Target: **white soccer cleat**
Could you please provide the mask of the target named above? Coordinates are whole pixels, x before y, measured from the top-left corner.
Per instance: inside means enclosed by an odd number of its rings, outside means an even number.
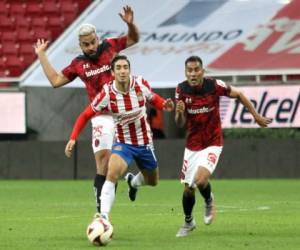
[[[214,198],[213,194],[211,194],[211,198],[212,198],[210,202],[207,204],[205,204],[204,217],[204,224],[209,225],[212,223],[215,217],[216,210],[215,212]]]
[[[196,228],[196,223],[194,219],[189,223],[185,222],[178,231],[176,235],[176,237],[183,237],[187,236],[189,232],[190,232]]]

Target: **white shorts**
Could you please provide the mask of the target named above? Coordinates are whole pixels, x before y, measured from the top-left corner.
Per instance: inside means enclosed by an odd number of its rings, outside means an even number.
[[[211,146],[199,151],[192,151],[186,148],[185,147],[184,155],[184,159],[182,168],[181,173],[181,182],[187,184],[191,187],[195,187],[195,176],[199,167],[203,167],[205,168],[212,174],[214,171],[218,162],[223,147],[221,146]]]
[[[96,116],[91,119],[92,125],[92,142],[93,152],[95,153],[101,150],[107,149],[111,149],[114,141],[115,131],[115,127],[113,119],[111,115],[99,115],[97,116]]]

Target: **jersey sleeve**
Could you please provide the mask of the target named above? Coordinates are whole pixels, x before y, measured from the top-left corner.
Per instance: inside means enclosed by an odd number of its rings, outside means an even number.
[[[108,85],[104,85],[102,91],[98,94],[96,96],[92,102],[91,104],[91,108],[96,112],[100,111],[105,108],[107,108],[109,100]]]
[[[62,70],[62,74],[67,77],[70,81],[73,81],[78,75],[77,70],[76,72],[76,68],[75,66],[76,62],[74,59],[69,65]]]
[[[228,85],[223,81],[219,79],[216,79],[216,94],[219,96],[229,96],[231,89],[230,85]]]
[[[75,123],[71,134],[70,137],[71,140],[76,140],[80,133],[83,129],[88,121],[90,119],[94,116],[95,112],[91,107],[90,105],[80,114]]]
[[[107,39],[107,41],[114,49],[117,53],[121,51],[122,50],[126,49],[127,41],[127,36],[120,36],[122,37],[112,38]]]

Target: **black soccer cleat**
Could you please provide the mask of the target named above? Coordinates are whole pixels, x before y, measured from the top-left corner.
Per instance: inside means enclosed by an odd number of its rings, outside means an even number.
[[[134,177],[135,176],[131,173],[127,173],[125,177],[125,179],[127,182],[129,189],[128,187],[128,192],[129,198],[131,201],[135,201],[136,197],[136,192],[137,194],[138,189],[133,187],[131,184],[131,181]]]

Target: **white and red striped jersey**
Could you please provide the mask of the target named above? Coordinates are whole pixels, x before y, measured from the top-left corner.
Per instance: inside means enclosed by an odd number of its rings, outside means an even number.
[[[150,88],[149,83],[140,76],[130,76],[130,87],[128,92],[124,93],[117,90],[115,82],[114,80],[111,84],[104,85],[102,92],[98,94],[91,104],[92,109],[96,112],[100,111],[103,109],[108,109],[113,116],[116,128],[116,133],[117,141],[123,143],[135,145],[147,145],[152,143],[152,134],[150,126],[147,120],[146,106],[146,102],[152,100],[155,95]]]

